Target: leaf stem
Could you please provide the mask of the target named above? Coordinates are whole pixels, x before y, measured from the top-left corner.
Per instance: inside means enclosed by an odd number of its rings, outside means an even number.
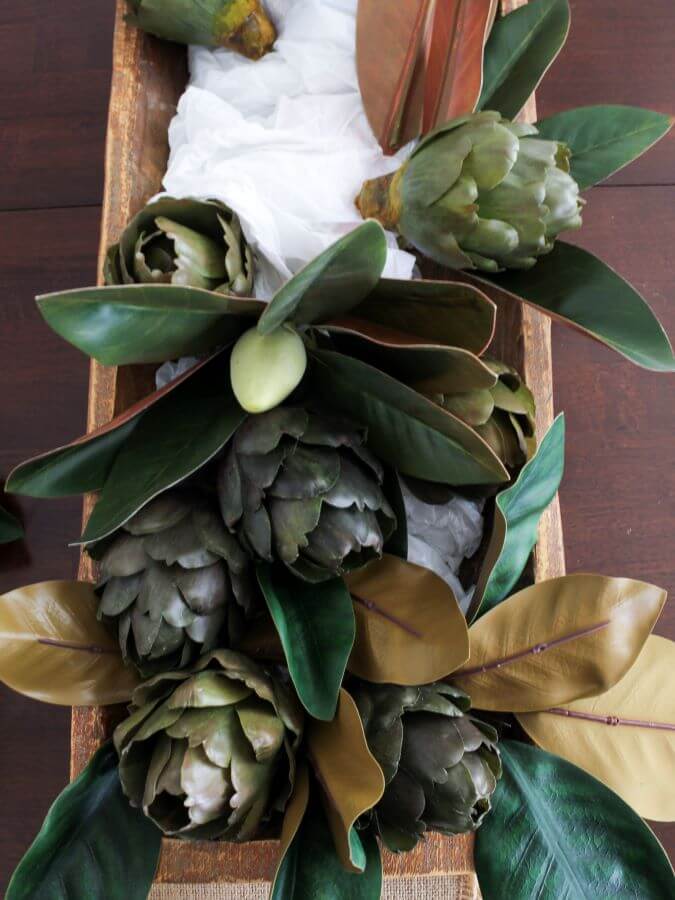
[[[360,604],[370,611],[382,617],[411,635],[420,639],[424,638],[422,634],[411,626],[379,607],[372,601],[364,599],[353,593],[351,594],[354,601]]]
[[[546,710],[545,713],[594,722],[614,727],[622,726],[643,728],[670,731],[675,731],[675,724],[662,722],[656,722],[649,720],[638,720],[609,715],[605,716],[571,710],[556,707]]]
[[[570,634],[548,642],[543,642],[512,655],[477,667],[459,670],[455,675],[467,676],[484,673],[495,669],[499,669],[531,655],[537,655],[559,646],[602,630],[610,625],[610,619],[595,625],[574,632]]]

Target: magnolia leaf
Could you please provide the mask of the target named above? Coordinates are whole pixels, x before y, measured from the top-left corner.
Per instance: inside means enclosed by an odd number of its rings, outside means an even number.
[[[464,617],[450,587],[433,571],[393,556],[386,555],[347,576],[346,582],[353,599],[356,618],[356,638],[348,666],[351,673],[370,682],[409,685],[427,684],[445,678],[469,659],[469,637]]]
[[[536,124],[541,137],[566,143],[572,151],[571,164],[571,174],[583,190],[604,180],[637,158],[665,135],[673,125],[673,118],[657,112],[637,107],[614,105],[601,105],[572,109],[547,118]]]
[[[494,335],[496,316],[496,305],[482,291],[471,285],[459,282],[390,279],[382,278],[374,289],[352,312],[352,316],[418,338],[420,343],[429,343],[465,349],[479,356],[483,354],[491,342]]]
[[[358,833],[352,829],[354,845],[361,845],[364,867],[363,873],[355,874],[344,869],[336,853],[331,833],[320,806],[313,804],[307,812],[299,830],[283,859],[277,873],[270,900],[344,900],[380,900],[382,885],[382,866],[377,840],[371,831]]]
[[[474,110],[481,94],[483,79],[483,53],[487,37],[495,17],[497,0],[477,3],[472,0],[446,0],[436,4],[426,72],[426,90],[423,127],[425,133],[443,122]]]
[[[502,602],[520,578],[537,539],[537,532],[540,518],[557,493],[564,471],[565,417],[561,413],[555,420],[540,445],[535,456],[524,465],[515,483],[496,497],[493,531],[467,617],[471,621],[479,611],[483,614]]]
[[[62,792],[50,809],[39,833],[14,873],[5,896],[6,900],[30,900],[38,897],[42,900],[145,900],[151,888],[160,852],[161,832],[140,810],[132,808],[122,791],[117,770],[118,757],[110,742],[99,749],[81,775]]]
[[[268,565],[260,565],[257,569],[258,581],[282,643],[290,675],[300,700],[312,717],[327,721],[335,716],[341,684],[354,642],[355,627],[352,600],[341,578],[317,584],[309,584]]]
[[[43,498],[65,497],[99,490],[103,485],[118,451],[129,437],[139,420],[139,413],[129,416],[119,417],[102,428],[81,437],[67,445],[52,450],[19,464],[9,475],[5,487],[7,493]]]
[[[112,533],[157,495],[181,482],[199,469],[222,449],[246,416],[232,394],[227,367],[227,359],[222,356],[214,360],[213,364],[185,383],[162,403],[148,410],[118,453],[82,537],[82,543],[95,542]]]
[[[139,681],[135,673],[124,665],[117,641],[97,618],[98,599],[92,585],[86,582],[48,581],[20,588],[0,596],[0,679],[15,691],[41,701],[68,706],[94,706],[126,702]]]
[[[396,528],[384,545],[384,552],[405,560],[408,558],[408,538],[407,515],[400,480],[396,471],[388,466],[384,466],[384,473],[383,490],[395,516],[396,522]]]
[[[152,393],[103,426],[73,441],[69,444],[33,458],[17,466],[10,475],[5,486],[7,492],[42,498],[63,497],[100,490],[103,486],[119,450],[123,446],[146,411],[156,404],[170,404],[169,395],[202,368],[210,365],[210,359],[199,363],[161,389]]]
[[[348,318],[332,321],[324,330],[331,335],[333,348],[346,355],[354,357],[403,382],[414,385],[417,390],[423,393],[441,393],[484,389],[493,387],[496,382],[496,377],[487,365],[470,351],[460,348],[420,342],[413,337],[364,320]]]
[[[569,0],[528,0],[530,1],[495,22],[485,48],[483,86],[477,108],[483,110],[496,110],[508,119],[515,119],[557,56],[568,35],[570,21]]]
[[[105,365],[161,362],[183,356],[200,355],[235,339],[257,319],[265,305],[259,301],[228,296],[194,287],[165,284],[140,284],[86,288],[45,295],[37,297],[38,307],[45,320],[55,332],[86,354]]]
[[[670,343],[661,325],[646,302],[634,288],[602,261],[587,251],[559,240],[551,252],[539,258],[536,265],[528,271],[512,271],[491,275],[469,275],[469,280],[494,284],[496,291],[526,302],[558,321],[564,322],[612,348],[638,366],[655,371],[675,371],[675,360]]]
[[[287,853],[300,828],[309,804],[309,778],[307,765],[304,761],[299,764],[296,772],[294,789],[284,812],[284,816],[279,843],[280,847],[278,869],[280,868]],[[274,885],[270,894],[274,897]]]
[[[288,320],[301,324],[319,323],[346,313],[358,304],[373,288],[379,280],[386,261],[387,248],[384,230],[376,221],[370,219],[332,245],[285,284],[268,305],[258,321],[258,330],[263,334],[268,334]]]
[[[675,643],[664,638],[651,635],[647,640],[635,663],[626,675],[606,693],[538,713],[520,714],[519,721],[532,739],[542,748],[565,758],[584,769],[617,793],[642,817],[658,821],[675,821],[675,789],[665,774],[675,772],[675,692],[669,688],[675,668]]]
[[[470,695],[474,707],[487,710],[523,712],[539,711],[606,692],[626,674],[638,656],[665,603],[666,593],[660,588],[636,580],[579,574],[557,578],[528,587],[497,606],[473,624],[470,630],[471,654],[467,664],[452,680]]]
[[[476,432],[460,420],[415,391],[363,362],[334,352],[313,351],[314,367],[311,373],[312,385],[320,397],[330,396],[336,407],[368,428],[368,442],[371,449],[382,459],[397,469],[400,473],[425,480],[455,485],[497,483],[508,480],[508,473],[496,455]]]
[[[343,689],[340,696],[336,717],[330,722],[309,722],[307,740],[308,754],[326,798],[324,808],[333,837],[337,853],[344,868],[354,872],[362,872],[366,859],[353,857],[354,842],[350,840],[355,824],[361,815],[374,808],[384,794],[385,782],[382,770],[369,750],[359,712],[352,697]]]
[[[661,900],[673,896],[674,885],[672,869],[662,848],[649,828],[620,798],[582,770],[559,758],[527,745],[504,740],[500,744],[504,772],[492,798],[492,811],[476,834],[475,861],[483,900],[533,900],[549,900],[616,897]]]
[[[18,540],[24,536],[24,531],[22,526],[16,517],[11,514],[2,507],[0,507],[0,544],[9,543]]]
[[[356,38],[356,61],[359,86],[364,108],[373,133],[387,154],[421,134],[423,122],[426,60],[426,38],[431,0],[398,0],[394,14],[383,19],[383,8],[381,0],[359,0],[357,7]],[[372,52],[375,45],[379,52]]]

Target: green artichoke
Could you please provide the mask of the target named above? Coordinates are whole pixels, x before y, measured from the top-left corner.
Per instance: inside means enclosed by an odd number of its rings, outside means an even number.
[[[104,267],[104,277],[107,285],[143,283],[148,284],[168,283],[245,296],[250,295],[253,287],[253,264],[251,251],[242,232],[238,217],[226,205],[214,200],[177,199],[165,196],[149,204],[129,222],[118,243],[109,248]]]
[[[237,431],[218,473],[218,493],[224,523],[238,535],[241,542],[256,558],[270,562],[277,558],[303,580],[317,582],[341,575],[381,555],[386,541],[396,529],[396,517],[382,489],[384,469],[365,446],[366,431],[344,420],[311,413],[296,407],[278,407],[270,411],[249,417]]]
[[[136,26],[163,39],[185,44],[197,44],[212,48],[220,46],[236,51],[252,59],[259,59],[271,49],[276,39],[276,30],[259,0],[127,0],[130,11],[128,18]]]
[[[276,824],[275,816],[283,812],[293,789],[296,768],[295,756],[302,734],[302,713],[291,691],[278,679],[240,653],[219,650],[203,657],[191,672],[161,674],[140,685],[133,694],[129,717],[116,728],[113,739],[120,758],[119,772],[123,790],[133,806],[141,808],[165,834],[186,839],[240,842],[250,840]]]
[[[246,622],[256,610],[258,595],[248,557],[236,540],[224,527],[216,506],[208,498],[177,489],[161,494],[133,516],[113,538],[91,548],[91,554],[100,559],[100,600],[98,616],[116,627],[123,656],[145,673],[186,666],[200,654],[219,646],[231,646],[243,633]]]
[[[501,761],[497,746],[497,733],[492,727],[466,714],[470,708],[470,698],[452,685],[438,683],[420,687],[369,684],[362,681],[352,693],[361,716],[369,748],[383,770],[386,786],[384,795],[374,812],[377,827],[384,844],[394,852],[411,850],[428,830],[453,835],[476,831],[490,808],[490,801],[501,773]]]
[[[494,372],[498,379],[494,387],[453,394],[431,394],[431,399],[472,427],[481,435],[508,468],[517,469],[530,459],[536,450],[535,423],[535,403],[533,395],[516,370],[499,361],[483,358],[484,363]]]
[[[364,218],[378,218],[386,228],[397,229],[405,240],[436,262],[449,267],[493,272],[503,269],[527,269],[534,265],[538,257],[550,251],[560,232],[581,227],[579,187],[569,173],[570,150],[561,142],[540,139],[534,126],[505,120],[496,112],[485,111],[459,117],[438,128],[422,140],[403,167],[393,175],[366,182],[356,203]]]

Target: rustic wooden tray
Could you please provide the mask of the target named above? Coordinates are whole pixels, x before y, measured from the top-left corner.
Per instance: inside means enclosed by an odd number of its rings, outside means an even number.
[[[184,49],[146,36],[125,23],[125,0],[117,0],[113,56],[113,71],[106,151],[105,188],[102,218],[100,264],[109,245],[117,240],[126,222],[160,188],[168,156],[167,129],[187,77]],[[276,865],[277,844],[269,841],[243,845],[192,843],[164,840],[153,899],[199,898],[206,900],[264,900]],[[412,853],[396,857],[385,853],[385,899],[391,900],[469,900],[480,895],[472,861],[472,837],[450,839],[434,836]],[[542,436],[553,418],[550,324],[541,314],[513,301],[499,300],[498,326],[493,353],[519,369],[534,392],[537,403],[537,434]],[[153,371],[146,367],[108,368],[94,362],[91,367],[88,409],[88,429],[100,427],[151,389]],[[99,744],[110,735],[113,710],[76,708],[72,715],[71,776],[76,777]],[[543,518],[534,559],[534,573],[537,581],[564,574],[564,553],[559,508],[556,501]],[[94,579],[91,561],[83,555],[80,565],[80,578]],[[503,0],[505,11],[520,5],[527,0]],[[95,498],[87,497],[84,506],[85,521],[91,510]],[[534,117],[534,101],[525,112],[531,121]]]

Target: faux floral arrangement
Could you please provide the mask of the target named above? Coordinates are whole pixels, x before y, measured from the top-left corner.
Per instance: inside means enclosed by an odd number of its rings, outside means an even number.
[[[627,163],[668,129],[666,118],[639,110],[605,108],[567,113],[534,127],[511,122],[554,57],[566,33],[564,2],[537,0],[493,24],[485,49],[485,80],[478,108],[424,136],[398,174],[364,186],[358,207],[439,263],[480,273],[455,280],[399,281],[383,277],[387,245],[382,225],[370,218],[297,272],[267,303],[253,297],[256,262],[236,212],[218,200],[162,197],[142,209],[108,252],[104,286],[42,296],[37,303],[50,328],[104,365],[161,364],[158,388],[101,429],[17,466],[6,490],[45,498],[100,492],[80,542],[98,565],[99,582],[49,582],[18,589],[0,597],[1,679],[27,696],[64,705],[121,705],[112,737],[57,800],[8,888],[7,898],[147,897],[163,838],[200,841],[280,840],[279,865],[270,896],[276,900],[317,897],[377,900],[383,887],[380,849],[408,853],[431,831],[450,836],[476,831],[476,867],[484,897],[671,896],[675,882],[669,861],[643,819],[672,820],[675,794],[663,780],[675,752],[672,698],[663,690],[675,657],[672,643],[651,633],[667,598],[658,587],[627,579],[575,574],[532,585],[528,567],[541,516],[556,495],[564,469],[564,418],[559,415],[546,435],[535,435],[534,397],[519,374],[489,353],[498,307],[484,292],[495,286],[583,329],[643,367],[672,370],[673,353],[654,315],[633,289],[589,254],[557,241],[558,232],[581,225],[579,192]],[[486,503],[488,530],[463,579],[463,602],[441,576],[409,559],[409,496],[437,508],[457,494]],[[163,36],[198,41],[205,4],[173,3]],[[132,3],[140,27],[159,33],[154,3]],[[208,12],[224,18],[246,6],[234,0]],[[528,33],[526,64],[516,36]]]

